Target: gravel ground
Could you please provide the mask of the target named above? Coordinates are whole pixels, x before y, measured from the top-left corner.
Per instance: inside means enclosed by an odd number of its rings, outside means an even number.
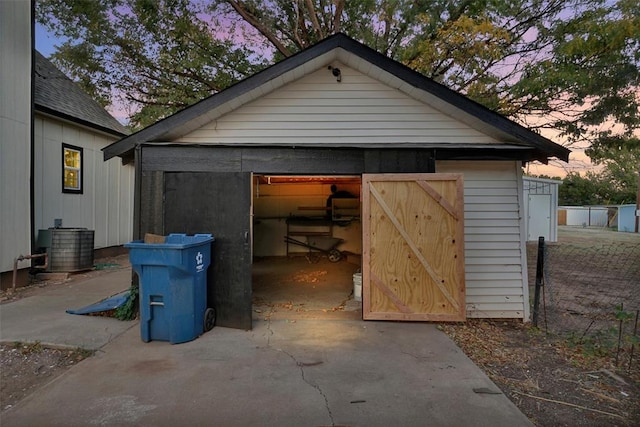
[[[92,352],[81,348],[75,349],[47,348],[39,343],[1,343],[0,348],[0,412],[7,410],[34,391],[50,382],[84,359],[91,356]],[[68,279],[35,282],[29,286],[17,289],[16,293],[0,292],[0,304],[10,303],[18,299],[35,295],[47,288],[71,281],[108,273],[108,269],[96,269],[94,270],[71,274]],[[127,254],[95,260],[95,264],[107,266],[116,265],[129,265]]]
[[[440,328],[451,337],[470,359],[480,367],[503,392],[537,426],[640,426],[640,365],[637,359],[630,370],[625,363],[616,369],[613,356],[597,356],[584,353],[582,348],[569,346],[566,342],[544,334],[539,330],[519,321],[499,321],[471,320],[463,324],[445,324]]]
[[[21,400],[42,386],[48,383],[85,358],[93,353],[82,349],[72,350],[46,348],[37,343],[33,344],[26,344],[16,343],[14,344],[0,344],[0,396],[1,412],[9,409]]]

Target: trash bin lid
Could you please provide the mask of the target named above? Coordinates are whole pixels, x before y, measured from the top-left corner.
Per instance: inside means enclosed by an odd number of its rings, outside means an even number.
[[[124,247],[131,248],[155,248],[178,249],[184,249],[212,242],[216,239],[210,234],[202,234],[188,235],[180,233],[172,233],[167,236],[164,243],[144,243],[144,241],[140,240],[133,241],[125,244]]]

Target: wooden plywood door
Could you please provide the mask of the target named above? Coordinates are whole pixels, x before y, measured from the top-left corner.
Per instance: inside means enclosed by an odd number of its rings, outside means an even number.
[[[558,210],[558,225],[567,225],[567,210],[565,209],[560,209],[562,210]]]
[[[465,321],[464,240],[463,207],[463,175],[453,174],[364,174],[362,181],[363,263],[363,318],[369,320],[450,321]]]

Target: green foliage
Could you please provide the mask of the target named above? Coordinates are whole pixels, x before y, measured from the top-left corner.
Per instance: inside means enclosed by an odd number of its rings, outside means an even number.
[[[598,136],[598,125],[607,124],[608,129],[615,123],[621,125],[623,133],[629,137],[640,124],[640,99],[638,95],[638,84],[640,80],[640,3],[634,0],[606,1],[605,0],[567,2],[573,11],[540,32],[550,39],[549,52],[540,60],[525,66],[523,77],[515,86],[516,99],[525,101],[526,110],[536,111],[548,118],[552,115],[556,118],[549,124],[573,140],[581,139],[586,136]]]
[[[558,178],[564,182],[559,187],[558,201],[559,205],[576,206],[588,205],[631,204],[636,203],[640,178],[640,141],[636,138],[628,138],[612,137],[605,140],[601,139],[587,151],[596,164],[600,164],[604,166],[600,172],[588,172],[582,175],[576,172],[572,172],[563,178]]]
[[[575,172],[570,172],[563,180],[563,184],[559,186],[558,195],[558,204],[565,206],[597,205],[609,203],[610,192],[607,183],[602,180],[599,175],[592,172],[588,172],[583,176]]]
[[[40,341],[36,341],[32,343],[27,343],[15,342],[13,343],[15,349],[20,351],[23,355],[43,353],[42,352],[44,348]]]
[[[615,306],[614,311],[614,317],[618,320],[622,320],[623,322],[628,321],[634,318],[634,314],[632,312],[628,312],[623,310],[623,304],[619,304]]]
[[[92,356],[95,354],[95,350],[87,349],[81,347],[77,347],[73,352],[74,355],[76,359],[81,360]]]
[[[602,179],[609,183],[610,187],[615,190],[618,196],[616,199],[618,203],[636,203],[638,195],[638,187],[640,179],[640,139],[606,135],[598,138],[586,152],[596,164],[600,164],[604,165],[604,170],[602,173]]]
[[[87,92],[104,103],[108,101],[119,101],[133,108],[129,123],[135,128],[143,127],[200,100],[261,69],[266,63],[255,51],[240,43],[234,43],[230,37],[220,38],[218,29],[212,26],[209,20],[197,18],[205,11],[200,3],[183,0],[150,1],[104,0],[87,1],[65,0],[42,0],[37,3],[38,20],[57,34],[69,37],[52,57],[53,62],[82,85]]]
[[[567,344],[574,349],[579,349],[581,354],[586,357],[596,357],[598,358],[611,356],[612,352],[615,347],[615,337],[608,331],[600,331],[598,332],[586,337],[575,334],[571,334],[567,339]]]
[[[115,309],[114,315],[117,319],[126,321],[135,319],[138,313],[139,305],[139,290],[138,286],[132,285],[129,290],[129,294],[125,303],[121,306]]]
[[[587,335],[586,332],[580,335],[572,334],[568,336],[567,342],[570,347],[580,350],[583,356],[592,357],[607,357],[612,356],[617,351],[618,353],[626,348],[630,348],[640,343],[640,340],[638,336],[628,332],[625,327],[629,325],[635,319],[636,313],[624,311],[621,303],[614,307],[613,314],[613,318],[617,321],[611,327],[599,330]]]

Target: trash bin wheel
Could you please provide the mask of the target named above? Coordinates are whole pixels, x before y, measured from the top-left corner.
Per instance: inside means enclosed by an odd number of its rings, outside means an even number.
[[[332,249],[334,250],[329,251],[328,255],[328,259],[332,262],[337,262],[341,260],[342,259],[342,255],[340,251],[336,249]]]
[[[211,308],[207,308],[205,312],[204,319],[204,331],[207,332],[211,330],[215,326],[216,320],[216,314],[215,309]]]

